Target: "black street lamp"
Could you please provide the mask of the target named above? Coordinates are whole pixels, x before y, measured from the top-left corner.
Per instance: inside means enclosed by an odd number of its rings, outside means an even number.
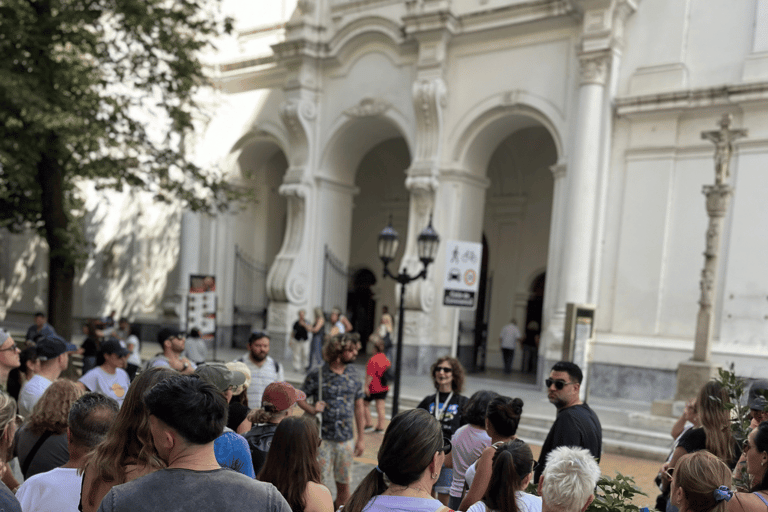
[[[388,264],[394,259],[399,243],[399,236],[392,226],[390,217],[389,225],[383,229],[378,238],[378,248],[379,256],[384,265],[383,276],[392,278],[401,285],[400,293],[397,348],[395,366],[394,389],[392,412],[392,417],[398,414],[400,389],[404,316],[404,302],[406,285],[413,281],[426,278],[428,266],[434,261],[439,243],[439,236],[432,226],[432,215],[427,226],[417,238],[418,255],[424,267],[420,273],[414,276],[409,275],[406,269],[396,275],[391,273],[388,268]]]

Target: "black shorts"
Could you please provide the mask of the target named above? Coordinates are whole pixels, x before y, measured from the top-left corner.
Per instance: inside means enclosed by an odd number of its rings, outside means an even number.
[[[384,400],[386,398],[388,391],[383,391],[383,392],[371,394],[369,396],[365,396],[364,399],[366,402],[370,402],[375,400],[380,399]]]

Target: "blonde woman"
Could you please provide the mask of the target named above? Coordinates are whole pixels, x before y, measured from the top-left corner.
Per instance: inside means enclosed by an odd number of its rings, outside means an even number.
[[[707,451],[702,450],[694,453],[685,455],[680,458],[672,475],[670,494],[670,502],[682,512],[726,512],[733,494],[730,488],[732,479],[730,470],[722,460]]]
[[[4,391],[0,391],[0,465],[2,474],[10,471],[6,464],[10,457],[11,448],[21,417],[16,414],[16,401]],[[21,506],[11,490],[2,482],[0,482],[0,509],[9,512],[22,512]]]

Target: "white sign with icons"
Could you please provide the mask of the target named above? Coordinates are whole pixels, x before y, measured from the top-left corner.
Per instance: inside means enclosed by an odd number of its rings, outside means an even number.
[[[444,282],[443,305],[472,309],[476,307],[479,286],[480,270],[482,258],[482,244],[478,243],[454,240],[450,240],[445,243],[446,251],[446,260]]]

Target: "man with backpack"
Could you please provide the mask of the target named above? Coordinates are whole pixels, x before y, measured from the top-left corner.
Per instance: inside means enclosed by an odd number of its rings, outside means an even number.
[[[247,390],[248,403],[250,407],[258,407],[262,402],[262,395],[268,385],[274,382],[280,382],[285,380],[282,366],[276,361],[268,355],[270,350],[270,339],[267,333],[256,331],[250,335],[248,343],[248,353],[237,360],[245,363],[251,373],[251,383]]]

